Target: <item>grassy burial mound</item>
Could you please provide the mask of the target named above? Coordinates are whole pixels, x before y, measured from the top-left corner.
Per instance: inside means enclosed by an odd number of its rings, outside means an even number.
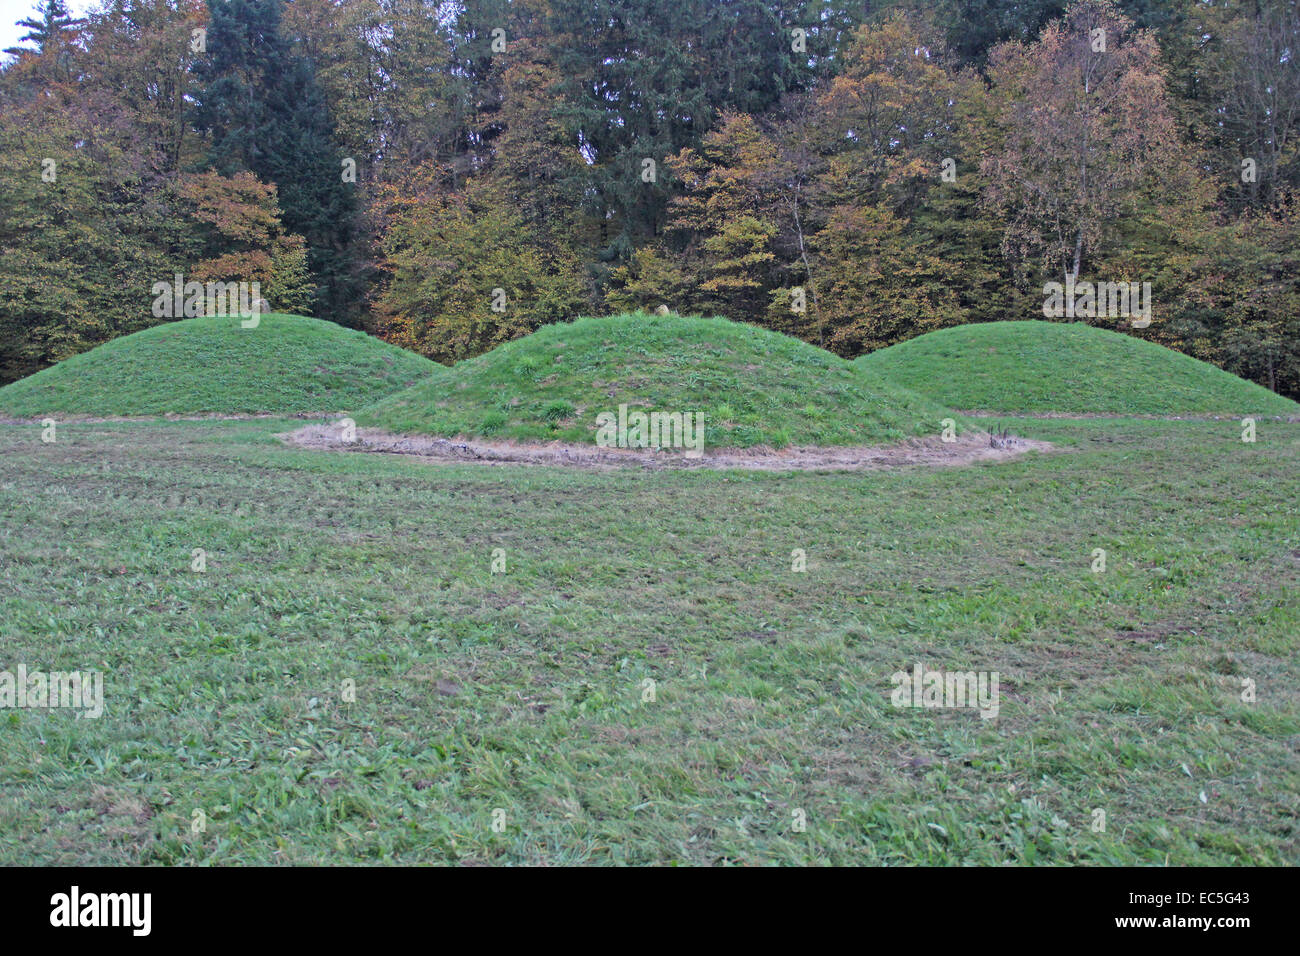
[[[353,410],[428,377],[436,364],[363,333],[317,319],[274,313],[262,316],[256,328],[243,328],[238,317],[198,318],[166,323],[114,340],[0,389],[0,414],[24,419],[59,414],[94,416],[272,412],[277,413]]]
[[[961,326],[935,331],[856,359],[859,367],[956,409],[1001,411],[1173,415],[1187,414],[1288,416],[1300,414],[1300,404],[1192,357],[1134,337],[1081,324],[1038,321],[1005,321]]]
[[[939,433],[946,410],[895,385],[873,379],[835,355],[791,337],[728,320],[637,313],[544,326],[535,333],[458,364],[355,415],[356,422],[398,433],[632,446],[641,415],[684,416],[687,432],[700,425],[708,448],[804,445],[865,445]]]

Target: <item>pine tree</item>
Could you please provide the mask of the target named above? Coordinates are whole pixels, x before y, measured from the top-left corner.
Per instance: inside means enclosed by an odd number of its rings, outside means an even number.
[[[35,51],[19,47],[6,48],[5,53],[14,56],[33,53],[42,54],[46,53],[52,42],[56,41],[62,31],[76,22],[69,14],[62,0],[45,0],[44,6],[37,9],[40,19],[33,17],[17,21],[17,25],[30,30],[19,42],[33,42],[37,45]]]
[[[315,77],[313,63],[298,54],[281,28],[281,0],[209,0],[211,20],[207,36],[208,57],[196,66],[202,85],[196,96],[195,123],[211,137],[207,164],[227,176],[246,169],[277,188],[285,228],[306,238],[310,271],[318,287],[313,311],[338,322],[356,318],[363,279],[351,248],[356,207],[356,182],[344,181],[345,157],[335,141],[328,105]]]

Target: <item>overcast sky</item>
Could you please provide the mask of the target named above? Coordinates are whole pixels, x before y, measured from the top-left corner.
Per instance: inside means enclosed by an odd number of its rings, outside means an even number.
[[[20,38],[28,31],[15,25],[18,20],[34,17],[37,8],[44,5],[44,0],[0,0],[0,50],[17,45]],[[73,17],[80,17],[91,8],[99,5],[97,0],[64,0],[66,6]]]

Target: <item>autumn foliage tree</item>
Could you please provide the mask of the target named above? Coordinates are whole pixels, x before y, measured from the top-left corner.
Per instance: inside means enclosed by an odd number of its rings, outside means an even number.
[[[149,287],[171,267],[166,238],[176,234],[164,201],[148,185],[148,165],[121,145],[108,129],[95,130],[93,116],[78,110],[76,100],[54,95],[5,105],[0,130],[0,294],[0,382],[13,379],[149,323]]]
[[[481,353],[501,343],[575,314],[584,302],[580,262],[569,248],[532,241],[518,208],[504,200],[500,187],[488,178],[474,180],[462,190],[448,193],[436,186],[437,171],[427,171],[423,190],[413,182],[388,189],[392,225],[385,238],[386,267],[391,277],[379,302],[382,330],[389,340],[446,363]]]
[[[190,217],[205,228],[193,230],[189,240],[194,259],[187,273],[196,280],[259,283],[262,293],[278,312],[308,313],[314,289],[308,270],[305,240],[299,235],[287,233],[282,225],[274,185],[261,183],[253,174],[245,171],[228,178],[213,171],[181,177],[178,192]]]
[[[1098,251],[1116,217],[1132,209],[1142,189],[1154,186],[1175,161],[1177,143],[1154,35],[1138,29],[1110,0],[1080,0],[1030,44],[1007,43],[995,48],[990,57],[989,77],[1000,106],[1001,147],[983,161],[983,171],[988,178],[987,202],[1006,222],[1004,249],[1014,260],[1036,259],[1047,272],[1079,274],[1087,254]]]
[[[274,303],[376,331],[446,362],[473,355],[543,324],[601,310],[658,307],[718,314],[780,330],[849,356],[962,322],[1041,317],[1043,280],[1077,272],[1097,280],[1152,282],[1154,322],[1142,330],[1107,315],[1089,319],[1211,360],[1276,388],[1300,394],[1300,358],[1294,345],[1293,221],[1300,196],[1300,7],[1295,0],[1207,3],[1178,0],[900,0],[882,4],[824,0],[111,0],[71,23],[57,4],[39,0],[22,52],[0,70],[0,141],[6,202],[0,205],[0,376],[20,374],[150,322],[148,287],[181,269],[220,278],[257,278]],[[302,299],[302,242],[315,295]],[[38,177],[45,158],[58,166],[58,181]]]
[[[700,148],[688,147],[668,159],[667,167],[681,183],[681,193],[672,200],[668,230],[682,238],[682,259],[693,275],[696,292],[688,302],[679,305],[717,314],[726,313],[752,319],[759,317],[765,308],[775,254],[770,249],[776,234],[771,198],[764,188],[764,173],[775,163],[776,149],[747,113],[725,113],[717,128],[705,136]]]

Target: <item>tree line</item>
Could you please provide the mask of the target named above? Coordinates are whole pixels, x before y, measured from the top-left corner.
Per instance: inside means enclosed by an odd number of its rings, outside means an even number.
[[[783,331],[850,357],[955,323],[1042,317],[1046,282],[1151,283],[1151,324],[1103,311],[1084,320],[1152,339],[1300,397],[1300,281],[1297,206],[1300,181],[1300,7],[1294,0],[1090,0],[851,2],[844,0],[112,0],[75,22],[59,0],[43,0],[0,81],[0,382],[152,323],[150,286],[179,272],[195,279],[258,281],[272,305],[366,329],[444,363],[471,356],[553,321],[637,307],[717,314]]]

